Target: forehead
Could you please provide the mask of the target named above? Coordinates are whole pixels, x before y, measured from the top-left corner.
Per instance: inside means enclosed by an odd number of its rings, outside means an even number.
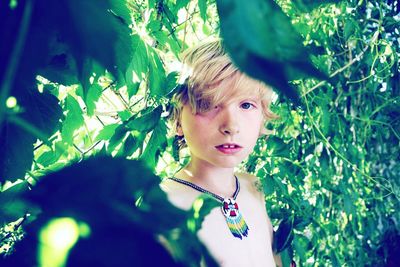
[[[238,73],[229,78],[224,80],[218,84],[210,87],[214,87],[212,91],[216,91],[216,95],[222,96],[216,98],[220,100],[246,97],[258,99],[262,98],[263,87],[261,83],[244,75],[245,74]]]

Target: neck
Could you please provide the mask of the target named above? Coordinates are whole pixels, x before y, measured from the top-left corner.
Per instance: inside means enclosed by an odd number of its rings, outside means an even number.
[[[217,168],[214,166],[207,166],[207,164],[200,164],[192,161],[183,169],[177,173],[177,177],[184,179],[193,183],[207,190],[224,197],[232,195],[236,188],[236,185],[234,177],[234,168]]]

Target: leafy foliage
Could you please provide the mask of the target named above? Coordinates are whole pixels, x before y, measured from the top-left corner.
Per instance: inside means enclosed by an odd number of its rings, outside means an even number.
[[[281,252],[285,267],[293,257],[299,266],[395,266],[399,255],[400,219],[400,168],[399,63],[399,2],[351,1],[227,1],[200,0],[150,1],[129,0],[125,1],[37,1],[1,1],[2,22],[1,40],[7,40],[0,49],[0,59],[5,65],[0,67],[0,117],[1,185],[0,202],[1,236],[1,251],[12,252],[13,243],[22,238],[22,228],[29,234],[14,245],[18,251],[3,259],[5,264],[30,264],[37,261],[36,254],[41,231],[54,220],[64,217],[73,218],[76,225],[87,225],[92,232],[86,240],[83,236],[72,249],[68,264],[77,265],[76,260],[96,260],[115,265],[115,259],[138,255],[144,250],[152,249],[166,262],[194,266],[204,257],[209,266],[216,266],[194,234],[214,204],[202,198],[186,213],[171,206],[158,186],[159,179],[150,173],[149,168],[162,177],[168,177],[179,167],[174,160],[173,138],[167,137],[168,127],[166,120],[171,93],[178,86],[179,54],[186,48],[210,35],[218,35],[219,28],[233,59],[244,71],[272,85],[280,95],[299,100],[297,107],[285,97],[274,104],[273,109],[280,118],[267,125],[275,133],[259,141],[254,152],[242,167],[260,177],[266,197],[267,208],[276,230],[275,249]],[[153,233],[162,234],[174,260],[154,239]],[[88,249],[94,249],[99,258],[86,259]],[[118,159],[102,158],[80,161],[96,155],[109,155]],[[136,241],[139,236],[148,243],[141,248]],[[129,246],[138,248],[137,254],[124,251]],[[180,163],[184,164],[189,159],[182,157]],[[142,163],[125,159],[140,159]]]

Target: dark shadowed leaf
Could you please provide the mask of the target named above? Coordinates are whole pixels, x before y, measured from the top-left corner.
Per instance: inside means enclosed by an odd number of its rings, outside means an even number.
[[[127,123],[127,127],[132,130],[135,130],[143,132],[147,132],[155,127],[159,121],[161,116],[162,108],[163,107],[159,106],[155,109],[151,108],[147,108],[149,109],[143,111],[143,115],[139,116],[140,117],[135,117]]]
[[[300,77],[305,74],[322,78],[326,77],[312,65],[308,54],[302,43],[302,39],[299,34],[295,31],[288,17],[284,14],[279,6],[273,1],[257,0],[245,2],[238,0],[230,0],[226,1],[217,1],[218,11],[220,18],[221,28],[221,32],[224,39],[224,44],[230,55],[238,67],[251,76],[273,86],[280,92],[289,97],[297,102],[298,98],[296,91],[288,83],[289,81]]]
[[[40,259],[38,251],[42,238],[39,234],[43,227],[55,219],[62,217],[67,217],[77,222],[83,222],[88,225],[90,232],[85,238],[80,238],[68,257],[67,266],[83,266],[87,265],[106,266],[115,266],[116,262],[120,266],[143,266],[144,262],[172,266],[176,266],[166,251],[156,240],[154,234],[175,227],[184,222],[186,217],[184,212],[173,207],[166,199],[166,195],[158,186],[159,178],[155,176],[139,162],[122,159],[102,158],[94,158],[71,166],[42,178],[33,190],[24,194],[26,199],[41,209],[36,221],[25,228],[28,233],[26,238],[17,245],[16,252],[12,256],[2,260],[2,266],[35,266]],[[135,197],[144,195],[143,205],[155,206],[148,210],[135,206]],[[152,251],[154,258],[143,257],[148,251]],[[194,238],[191,242],[198,242]]]
[[[29,184],[25,182],[21,182],[2,192],[0,192],[0,206],[2,207],[0,210],[0,224],[3,225],[10,222],[14,221],[20,218],[25,214],[29,212],[30,208],[28,204],[20,197],[30,189]]]
[[[114,133],[111,138],[110,138],[108,147],[107,148],[107,152],[111,154],[117,146],[121,145],[121,143],[125,138],[128,133],[129,129],[123,124],[122,124],[115,128],[115,129]]]
[[[27,130],[25,126],[24,130],[21,126],[16,125],[6,118],[6,121],[3,123],[0,136],[0,158],[2,159],[0,165],[0,181],[9,180],[13,181],[19,178],[23,178],[26,171],[30,169],[33,157],[33,143],[38,139],[46,139],[52,134],[59,125],[62,114],[61,108],[56,97],[47,92],[39,93],[36,88],[32,88],[25,91],[19,95],[18,102],[21,107],[22,111],[18,116],[26,122],[28,128],[31,124],[39,131],[41,136],[38,136],[34,133]]]
[[[293,239],[293,227],[294,219],[293,215],[283,219],[279,225],[278,230],[275,232],[274,237],[274,252],[275,250],[277,254],[283,251],[290,246]]]

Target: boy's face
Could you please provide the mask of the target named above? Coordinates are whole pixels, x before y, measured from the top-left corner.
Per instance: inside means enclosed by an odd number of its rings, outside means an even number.
[[[192,163],[204,166],[208,165],[221,168],[233,168],[243,161],[252,151],[260,134],[264,121],[262,112],[261,101],[256,97],[248,95],[241,95],[239,96],[232,96],[222,103],[206,112],[197,114],[193,114],[190,105],[184,105],[182,110],[178,132],[179,135],[184,135],[187,144],[190,150]],[[229,90],[229,88],[221,88],[221,90]]]

